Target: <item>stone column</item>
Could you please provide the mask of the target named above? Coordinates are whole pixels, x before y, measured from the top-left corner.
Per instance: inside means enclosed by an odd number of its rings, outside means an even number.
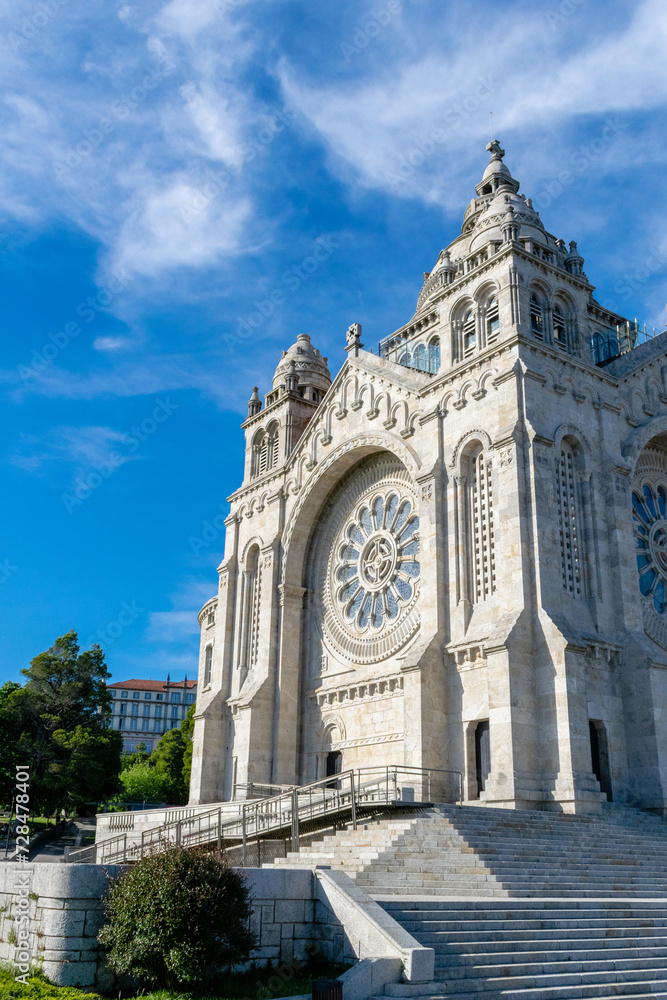
[[[280,633],[280,650],[278,664],[278,678],[274,718],[272,782],[280,784],[298,783],[298,750],[300,738],[300,705],[303,599],[307,588],[286,584],[279,585],[281,614]]]

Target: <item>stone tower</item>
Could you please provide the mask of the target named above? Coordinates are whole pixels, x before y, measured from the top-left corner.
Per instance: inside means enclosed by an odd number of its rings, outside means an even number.
[[[331,383],[326,361],[303,334],[282,358],[263,407],[256,389],[248,406],[245,479],[233,496],[217,593],[199,613],[202,632],[191,798],[196,803],[243,797],[250,782],[302,784],[341,769],[401,765],[463,772],[465,800],[488,805],[596,811],[605,799],[665,810],[667,775],[667,336],[651,337],[597,302],[576,244],[552,237],[506,165],[496,139],[487,146],[491,159],[464,214],[462,230],[425,275],[413,318],[382,341],[378,355],[363,349],[357,324],[348,331],[348,359]]]

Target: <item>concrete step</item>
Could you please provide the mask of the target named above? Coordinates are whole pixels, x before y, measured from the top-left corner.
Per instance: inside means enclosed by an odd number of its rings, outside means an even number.
[[[587,984],[576,987],[555,985],[546,987],[511,989],[505,989],[501,986],[489,990],[484,993],[484,1000],[574,1000],[600,1000],[607,997],[623,996],[625,1000],[667,1000],[667,979],[662,978],[653,981],[631,982],[620,984]],[[445,992],[441,983],[436,982],[428,984],[420,984],[421,992],[413,992],[405,994],[386,994],[382,997],[369,997],[369,1000],[386,1000],[386,995],[418,998],[425,1000],[450,1000],[466,995],[462,993],[453,993],[450,988]]]
[[[488,1000],[497,997],[527,1000],[566,1000],[577,997],[596,997],[648,993],[655,995],[655,991],[667,992],[667,978],[663,970],[645,970],[626,975],[622,972],[596,973],[585,973],[577,972],[554,975],[508,976],[503,975],[491,978],[457,980],[435,980],[427,990],[420,990],[417,983],[408,993],[404,984],[392,984],[385,987],[385,997],[448,997],[480,993]]]

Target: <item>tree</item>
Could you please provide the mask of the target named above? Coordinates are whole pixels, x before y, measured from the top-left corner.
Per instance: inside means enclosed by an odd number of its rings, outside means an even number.
[[[117,768],[122,745],[122,735],[110,729],[101,732],[78,725],[73,732],[57,729],[53,735],[54,745],[61,751],[58,770],[60,787],[58,797],[60,807],[64,804],[70,813],[74,812],[85,803],[105,799],[115,793],[118,787]]]
[[[194,728],[194,715],[196,707],[194,703],[188,710],[186,716],[181,725],[181,731],[185,744],[183,759],[182,780],[187,797],[185,801],[189,799],[189,791],[191,775]]]
[[[27,679],[25,685],[5,692],[0,699],[0,732],[9,738],[0,740],[0,775],[3,797],[7,797],[6,782],[9,774],[13,780],[16,764],[30,765],[30,809],[48,814],[58,809],[75,807],[79,802],[102,799],[115,790],[120,767],[121,735],[109,729],[111,698],[106,686],[109,675],[101,648],[96,644],[89,651],[80,652],[76,631],[72,631],[57,639],[53,646],[33,659],[29,668],[22,671]]]
[[[139,802],[144,801],[173,803],[172,783],[168,774],[159,771],[147,761],[137,761],[129,768],[122,771],[120,775],[120,781],[124,789],[123,798],[127,801]]]
[[[247,925],[250,914],[249,893],[243,877],[231,867],[227,861],[202,848],[176,847],[143,859],[118,878],[112,880],[106,908],[108,922],[99,933],[99,941],[109,949],[108,962],[118,973],[126,973],[169,989],[175,985],[211,981],[227,964],[245,962],[257,941]]]
[[[189,789],[185,786],[183,776],[184,759],[186,747],[186,742],[180,729],[176,728],[163,734],[151,756],[150,763],[158,773],[163,775],[168,781],[169,796],[168,801],[172,804],[183,804],[187,802]]]
[[[121,760],[121,773],[131,768],[137,763],[142,763],[148,760],[149,756],[146,749],[146,745],[143,741],[136,744],[134,753],[123,753]]]
[[[22,730],[22,714],[16,701],[16,692],[21,691],[21,685],[12,681],[7,681],[0,689],[0,803],[6,807],[10,807],[16,780],[16,765],[25,764],[20,758],[19,742]]]
[[[78,725],[101,729],[106,728],[111,715],[111,694],[108,690],[106,683],[110,675],[105,663],[103,651],[97,643],[89,650],[79,654],[78,636],[74,630],[56,640],[53,647],[35,657],[28,668],[21,671],[28,679],[23,691],[36,718],[41,732],[51,733],[58,729],[72,730]]]

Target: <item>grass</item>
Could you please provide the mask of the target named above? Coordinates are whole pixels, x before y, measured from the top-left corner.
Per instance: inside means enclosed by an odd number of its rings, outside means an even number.
[[[2,965],[0,969],[0,1000],[103,1000],[97,994],[85,992],[76,988],[55,986],[45,977],[40,973],[35,973],[30,976],[27,985],[15,980],[15,971],[12,966]]]
[[[350,965],[335,965],[318,958],[312,958],[305,968],[298,970],[286,963],[278,967],[258,968],[242,974],[223,974],[205,990],[196,989],[144,991],[123,993],[124,1000],[220,1000],[271,1000],[278,997],[288,997],[311,993],[313,979],[335,979],[348,969]],[[40,973],[31,974],[27,985],[15,981],[14,969],[4,965],[0,970],[0,1000],[104,1000],[98,994],[84,992],[75,988],[56,987]],[[121,995],[114,990],[113,996],[117,998]]]

